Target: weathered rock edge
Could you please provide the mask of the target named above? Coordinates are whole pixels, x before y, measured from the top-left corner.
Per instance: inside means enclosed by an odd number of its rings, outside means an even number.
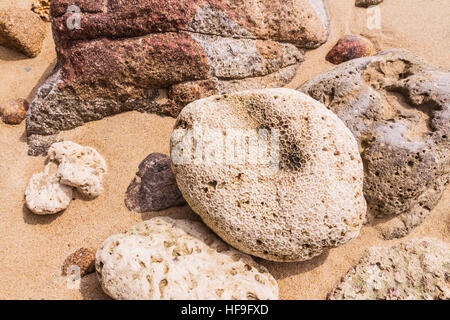
[[[270,87],[282,87],[291,81],[304,58],[303,48],[317,47],[327,40],[329,32],[329,18],[323,0],[305,0],[300,4],[292,0],[281,3],[265,0],[256,4],[254,0],[239,1],[239,5],[233,0],[188,0],[182,1],[136,0],[133,6],[128,7],[106,0],[94,3],[83,0],[74,1],[54,0],[51,4],[52,23],[59,65],[38,91],[27,115],[26,121],[30,155],[44,154],[50,143],[57,141],[57,132],[74,128],[88,122],[122,112],[134,110],[176,117],[186,104],[203,97],[240,90]],[[74,15],[65,12],[70,4],[80,7],[80,29],[68,30],[67,21]]]
[[[365,169],[364,191],[370,215],[378,218],[395,217],[390,227],[383,230],[383,236],[387,239],[403,237],[423,221],[437,204],[449,182],[450,164],[450,72],[433,66],[424,60],[403,49],[390,49],[373,56],[349,61],[319,75],[300,86],[299,90],[322,102],[343,120],[358,140]]]

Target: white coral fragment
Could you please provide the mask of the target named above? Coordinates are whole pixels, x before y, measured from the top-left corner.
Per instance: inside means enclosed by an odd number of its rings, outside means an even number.
[[[60,183],[74,187],[82,194],[90,198],[94,198],[98,196],[102,193],[103,189],[102,183],[103,177],[107,172],[107,167],[106,162],[102,156],[93,148],[79,145],[73,142],[67,141],[61,141],[53,144],[49,149],[48,153],[50,160],[57,162],[59,165],[56,174],[60,179]]]
[[[25,201],[27,208],[36,214],[40,215],[55,214],[67,208],[72,198],[72,188],[59,183],[59,180],[55,174],[49,174],[49,165],[47,165],[45,171],[40,173],[34,174],[31,178],[25,192]]]

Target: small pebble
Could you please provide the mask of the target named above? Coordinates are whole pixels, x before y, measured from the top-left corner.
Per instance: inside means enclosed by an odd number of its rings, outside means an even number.
[[[92,249],[84,248],[80,248],[66,258],[62,267],[62,274],[65,276],[69,274],[71,267],[76,266],[80,268],[80,276],[82,277],[91,273],[95,272],[95,253]]]

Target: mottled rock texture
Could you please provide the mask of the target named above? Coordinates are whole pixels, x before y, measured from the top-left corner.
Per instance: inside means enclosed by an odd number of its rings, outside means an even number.
[[[260,299],[278,299],[278,284],[264,266],[259,265],[249,256],[239,252],[225,244],[202,223],[186,220],[175,220],[168,217],[156,217],[141,223],[129,229],[126,233],[114,235],[105,240],[96,253],[96,271],[103,290],[114,299],[137,300],[175,300]]]
[[[141,213],[152,211],[160,211],[175,206],[182,205],[186,203],[177,185],[176,180],[171,168],[170,158],[166,155],[158,153],[152,153],[143,160],[135,177],[127,189],[125,196],[125,204],[129,210]]]
[[[385,247],[372,247],[367,250],[357,265],[350,270],[342,279],[340,284],[327,297],[332,300],[348,300],[352,299],[365,300],[381,299],[386,300],[450,300],[450,248],[449,244],[436,239],[424,238],[405,241],[391,248]]]
[[[322,104],[306,95],[290,89],[280,88],[243,91],[226,95],[209,97],[193,102],[184,108],[180,114],[171,137],[171,156],[173,170],[182,194],[191,207],[203,220],[212,229],[229,244],[243,252],[274,261],[301,261],[310,259],[329,249],[346,243],[357,236],[365,219],[366,205],[363,195],[363,167],[356,140],[342,121]]]
[[[18,100],[11,101],[0,105],[0,116],[5,124],[10,124],[14,124],[12,125],[20,124],[25,118],[28,107],[28,102],[23,99],[16,99]]]
[[[340,117],[358,140],[365,169],[364,191],[371,217],[397,217],[383,231],[385,238],[403,237],[415,226],[421,223],[437,203],[449,182],[450,162],[450,72],[435,67],[413,54],[401,49],[391,49],[374,56],[352,60],[321,74],[302,85],[299,89],[323,103]]]
[[[42,136],[55,135],[61,130],[71,129],[84,123],[117,113],[132,110],[152,112],[176,117],[186,104],[201,97],[247,89],[284,86],[293,78],[304,57],[302,48],[314,48],[327,40],[329,26],[328,15],[322,0],[290,0],[286,1],[256,0],[135,0],[132,5],[110,0],[92,1],[53,0],[51,4],[52,22],[59,64],[57,68],[38,91],[27,117],[27,129],[30,145],[30,155],[42,152]],[[66,13],[68,5],[77,5],[82,13]]]
[[[373,53],[373,44],[366,38],[362,36],[351,35],[347,35],[339,40],[333,48],[329,52],[326,57],[326,60],[334,64],[339,64],[353,59],[358,58],[369,56]]]
[[[50,20],[50,0],[34,0],[32,6],[32,11],[39,15],[41,19],[47,22],[51,21]]]
[[[92,249],[86,248],[80,248],[66,258],[63,264],[62,269],[62,275],[73,275],[73,273],[78,273],[79,270],[79,276],[82,277],[91,273],[95,272],[95,253]]]
[[[366,8],[372,5],[377,5],[383,2],[383,0],[356,0],[355,3],[356,6],[359,7],[364,7]]]
[[[43,22],[39,17],[29,10],[18,8],[6,8],[4,9],[0,9],[0,45],[16,50],[31,58],[35,57],[40,53],[45,36],[45,26]]]

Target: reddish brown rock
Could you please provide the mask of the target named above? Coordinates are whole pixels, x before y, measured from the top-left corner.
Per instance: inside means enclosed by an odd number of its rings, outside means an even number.
[[[45,36],[45,26],[43,22],[39,17],[29,10],[18,8],[8,8],[0,10],[0,45],[16,50],[31,58],[35,57],[40,53]]]
[[[176,180],[171,168],[170,158],[166,155],[158,153],[151,153],[139,166],[139,170],[126,191],[125,200],[125,204],[129,210],[141,213],[152,211],[160,211],[175,206],[182,205],[186,203],[178,188]]]
[[[0,105],[0,115],[4,123],[9,124],[20,124],[25,118],[28,107],[28,102],[23,99],[19,99]]]
[[[366,38],[362,36],[347,35],[339,40],[335,46],[330,50],[326,57],[326,60],[334,64],[338,64],[354,59],[369,56],[373,53],[373,44]]]
[[[92,249],[84,248],[80,248],[66,258],[63,264],[62,269],[62,275],[70,275],[74,273],[78,267],[80,272],[80,277],[87,275],[95,271],[95,253]]]
[[[107,0],[94,1],[78,0],[52,0],[51,13],[58,60],[58,67],[37,92],[27,119],[27,129],[30,153],[35,155],[41,153],[48,140],[55,140],[59,131],[71,129],[84,123],[125,111],[136,110],[172,116],[177,116],[183,107],[196,99],[215,94],[223,94],[241,90],[284,86],[292,80],[304,58],[303,48],[314,48],[326,41],[329,31],[329,19],[323,0],[288,0],[284,1],[254,0],[137,0],[130,2]]]

